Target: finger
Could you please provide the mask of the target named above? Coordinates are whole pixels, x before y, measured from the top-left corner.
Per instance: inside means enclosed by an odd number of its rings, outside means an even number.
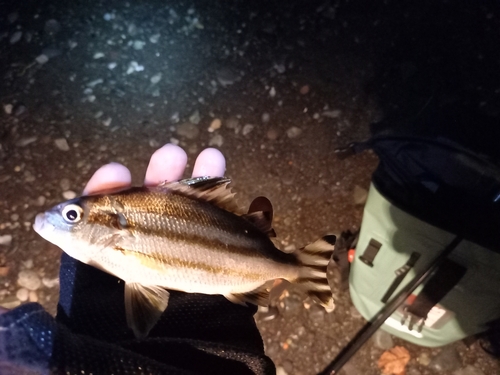
[[[144,181],[145,185],[157,185],[162,182],[179,180],[182,176],[186,167],[187,161],[187,155],[183,149],[173,144],[166,144],[155,152],[152,156],[149,163]]]
[[[200,153],[195,163],[193,171],[193,177],[209,176],[216,177],[220,176],[224,176],[226,165],[225,159],[223,155],[219,150],[212,148],[207,148]]]
[[[129,186],[131,183],[131,175],[129,170],[124,166],[118,163],[110,163],[99,168],[93,175],[88,182],[83,192],[84,195],[90,194],[99,191]]]

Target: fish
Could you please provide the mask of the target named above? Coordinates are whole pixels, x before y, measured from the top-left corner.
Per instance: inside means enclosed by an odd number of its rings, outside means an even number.
[[[333,310],[333,295],[327,279],[326,271],[334,250],[336,236],[328,235],[292,253],[286,253],[277,248],[271,238],[277,236],[272,228],[273,210],[271,202],[265,197],[255,197],[246,213],[236,204],[232,190],[228,186],[232,180],[225,177],[199,177],[170,182],[165,182],[153,187],[132,187],[120,190],[98,192],[66,201],[36,216],[33,228],[44,239],[56,245],[73,258],[120,278],[125,284],[125,313],[128,326],[138,338],[145,338],[168,306],[169,290],[224,296],[233,303],[267,306],[269,302],[269,283],[281,279],[299,285],[328,311]]]

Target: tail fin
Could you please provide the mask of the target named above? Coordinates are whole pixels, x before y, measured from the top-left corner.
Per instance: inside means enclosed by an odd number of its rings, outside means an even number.
[[[327,267],[332,257],[336,240],[336,236],[332,235],[328,235],[308,245],[296,252],[296,256],[302,265],[299,275],[295,282],[305,288],[309,296],[318,299],[320,303],[328,312],[333,311],[334,308],[332,292],[327,279]]]

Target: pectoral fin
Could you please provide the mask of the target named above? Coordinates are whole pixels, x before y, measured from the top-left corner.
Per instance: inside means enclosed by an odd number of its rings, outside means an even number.
[[[136,283],[125,283],[125,307],[127,324],[133,331],[136,337],[140,339],[145,338],[153,327],[157,322],[168,305],[169,295],[169,291],[157,286],[147,286]]]
[[[239,304],[246,306],[248,302],[249,303],[261,306],[268,306],[269,302],[269,297],[270,291],[264,286],[247,293],[230,294],[225,296],[228,300],[234,303]]]

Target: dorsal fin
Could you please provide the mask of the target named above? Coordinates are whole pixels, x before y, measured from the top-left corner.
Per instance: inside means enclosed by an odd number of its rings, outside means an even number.
[[[248,213],[241,216],[253,224],[270,237],[275,237],[276,235],[272,227],[273,213],[273,208],[271,203],[269,199],[265,197],[261,196],[254,199],[250,205]]]
[[[231,192],[231,189],[227,185],[232,181],[228,178],[222,177],[197,177],[173,182],[165,182],[160,184],[158,188],[167,190],[186,196],[191,197],[208,202],[225,210],[240,215],[244,213],[235,202],[234,197],[235,194]]]

